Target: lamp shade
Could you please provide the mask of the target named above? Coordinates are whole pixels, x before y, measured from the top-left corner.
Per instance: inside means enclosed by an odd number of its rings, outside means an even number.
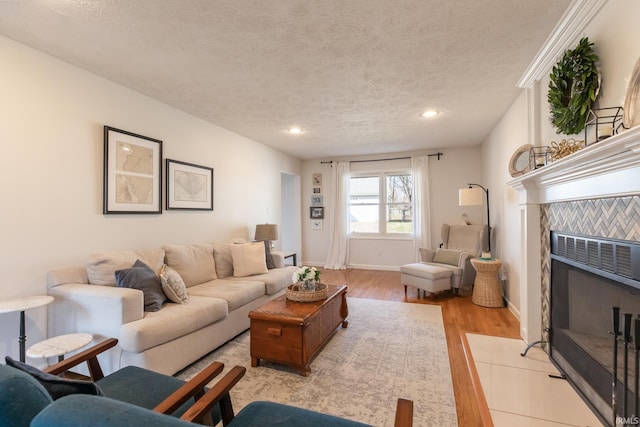
[[[278,240],[278,228],[277,224],[270,224],[257,224],[255,234],[255,240],[270,240],[268,241]]]
[[[467,188],[463,189],[459,189],[459,206],[476,206],[483,205],[484,201],[484,191],[480,188]]]

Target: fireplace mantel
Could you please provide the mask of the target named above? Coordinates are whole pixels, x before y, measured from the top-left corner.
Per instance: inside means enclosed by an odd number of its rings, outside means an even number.
[[[564,158],[527,173],[506,183],[519,191],[519,204],[537,204],[608,197],[616,197],[640,194],[640,125],[587,147]]]

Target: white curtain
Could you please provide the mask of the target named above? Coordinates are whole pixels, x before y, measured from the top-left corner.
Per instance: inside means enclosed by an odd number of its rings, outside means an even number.
[[[333,194],[333,208],[331,211],[330,234],[329,251],[324,267],[328,269],[346,269],[349,248],[348,231],[349,207],[349,162],[337,162],[333,165],[332,172],[332,183],[333,187],[330,194]]]
[[[431,231],[430,208],[429,161],[428,155],[422,156],[415,156],[411,158],[411,167],[413,179],[413,236],[414,255],[419,262],[418,249],[422,247],[427,248],[431,248]]]

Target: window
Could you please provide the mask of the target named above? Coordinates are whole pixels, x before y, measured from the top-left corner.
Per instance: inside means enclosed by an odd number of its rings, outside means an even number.
[[[350,178],[350,233],[363,233],[385,235],[404,235],[412,233],[412,177],[410,173],[387,172],[385,173],[357,175]]]

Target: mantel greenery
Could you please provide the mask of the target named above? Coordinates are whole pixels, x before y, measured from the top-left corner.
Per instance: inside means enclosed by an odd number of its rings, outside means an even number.
[[[551,122],[557,128],[557,132],[569,135],[577,134],[583,130],[591,107],[597,96],[600,83],[600,77],[596,64],[599,59],[593,49],[593,45],[586,37],[581,39],[576,48],[565,52],[562,58],[553,68],[550,78],[548,97],[548,101],[550,105]]]

